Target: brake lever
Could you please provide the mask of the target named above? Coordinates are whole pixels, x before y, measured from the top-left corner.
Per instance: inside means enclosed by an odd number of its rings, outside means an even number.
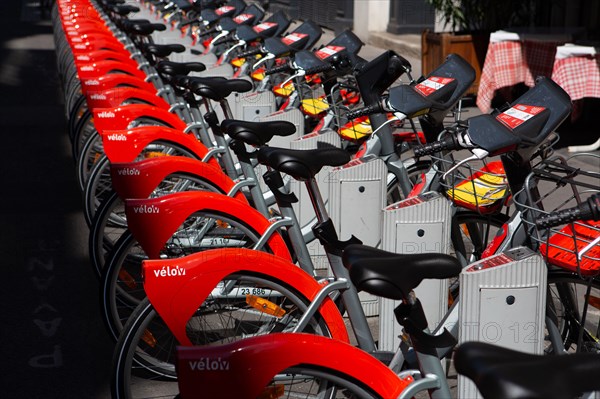
[[[238,40],[238,41],[235,45],[231,46],[228,50],[223,53],[223,60],[229,59],[228,58],[229,54],[235,49],[246,44],[246,41],[242,40]]]
[[[209,46],[208,50],[211,51],[214,47],[214,43],[215,43],[221,38],[226,36],[231,32],[224,30],[222,30],[218,35],[213,38],[210,43]]]
[[[306,75],[306,71],[304,69],[300,69],[293,61],[292,66],[293,64],[293,68],[297,70],[297,72],[289,77],[281,83],[281,87],[285,87],[289,82],[296,78],[301,77]]]
[[[476,160],[480,160],[488,156],[489,154],[488,152],[482,149],[478,148],[472,148],[474,149],[470,150],[473,154],[472,156],[464,159],[458,162],[442,175],[442,180],[445,180],[448,175],[462,165],[470,161]]]
[[[254,70],[257,69],[260,65],[270,60],[275,59],[275,54],[271,53],[269,53],[263,57],[252,66],[253,71]]]

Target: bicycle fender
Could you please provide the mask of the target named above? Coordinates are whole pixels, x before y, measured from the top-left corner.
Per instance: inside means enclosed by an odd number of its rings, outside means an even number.
[[[156,93],[156,89],[154,85],[142,79],[122,74],[112,74],[90,79],[85,79],[81,81],[82,92],[85,94],[87,90],[105,90],[117,87],[132,87],[146,90],[152,93]]]
[[[103,24],[98,21],[91,21],[74,25],[70,25],[64,29],[65,35],[69,37],[77,37],[86,38],[92,36],[97,33],[110,34],[110,30]]]
[[[115,37],[111,38],[107,35],[103,35],[101,38],[99,34],[98,38],[93,39],[93,41],[87,40],[79,42],[77,39],[71,38],[70,42],[70,46],[73,53],[76,54],[86,53],[91,51],[98,50],[107,49],[121,52],[126,51],[122,43],[114,38]]]
[[[143,261],[144,288],[151,303],[182,345],[191,345],[185,330],[188,321],[206,299],[216,288],[218,283],[233,273],[244,271],[270,276],[297,290],[309,300],[313,300],[322,287],[315,279],[288,260],[264,252],[238,248],[227,248],[206,251],[175,259],[151,260]],[[321,306],[319,311],[327,323],[334,339],[349,342],[347,330],[339,311],[331,299],[327,298]]]
[[[126,101],[137,100],[162,109],[169,110],[170,106],[165,100],[157,96],[155,92],[154,93],[147,90],[130,87],[115,87],[109,89],[97,91],[89,90],[86,96],[86,101],[89,109],[102,108],[108,108],[117,107],[124,104]]]
[[[108,158],[112,162],[133,162],[150,143],[158,141],[165,141],[177,144],[193,153],[200,160],[207,156],[208,151],[206,147],[194,137],[190,134],[184,133],[180,130],[162,126],[141,126],[126,130],[107,130],[98,132],[102,136],[104,151]],[[210,158],[209,163],[217,165],[216,159]]]
[[[123,74],[136,77],[143,80],[148,76],[145,73],[135,67],[128,64],[112,60],[104,60],[100,61],[95,61],[77,65],[79,79],[91,79],[109,74]]]
[[[230,215],[244,222],[259,235],[263,235],[271,224],[261,213],[247,204],[222,194],[207,192],[194,191],[169,194],[161,197],[148,199],[125,199],[125,210],[127,217],[128,228],[150,258],[157,259],[161,250],[176,231],[179,226],[195,212],[204,211],[210,211],[217,214]],[[289,251],[284,241],[279,233],[274,233],[267,242],[273,253],[287,260],[292,260]]]
[[[154,120],[159,124],[166,125],[175,129],[184,130],[187,125],[175,115],[163,109],[149,105],[141,104],[130,104],[112,108],[101,108],[93,109],[92,112],[94,119],[94,125],[98,131],[111,130],[122,130],[130,128],[131,124],[140,118],[144,118]]]
[[[177,347],[177,367],[179,391],[182,399],[196,398],[199,391],[206,397],[225,399],[253,399],[262,396],[267,385],[276,375],[291,367],[298,366],[314,366],[318,368],[332,370],[343,377],[349,378],[373,390],[380,397],[387,399],[397,398],[412,381],[412,377],[400,378],[382,363],[367,353],[346,343],[315,335],[275,333],[273,334],[256,336],[224,345],[210,346]]]
[[[126,54],[119,52],[108,50],[98,50],[85,54],[74,55],[74,59],[76,63],[84,63],[96,61],[106,60],[110,60],[122,62],[137,67],[138,64]]]
[[[112,186],[120,198],[147,198],[166,177],[174,173],[182,173],[198,177],[203,180],[208,181],[219,188],[222,194],[228,194],[235,184],[219,167],[191,158],[180,156],[168,156],[164,157],[151,158],[129,163],[110,163],[110,169]],[[234,197],[242,202],[249,203],[242,192],[238,191]]]

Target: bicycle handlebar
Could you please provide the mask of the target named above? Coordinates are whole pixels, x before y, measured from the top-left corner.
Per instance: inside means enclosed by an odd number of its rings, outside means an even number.
[[[287,63],[276,67],[274,67],[265,71],[265,75],[269,75],[279,73],[284,73],[293,72],[293,68]]]
[[[414,152],[415,157],[420,157],[425,155],[429,155],[445,150],[456,150],[462,148],[460,144],[455,135],[451,134],[442,140],[436,141],[430,143],[415,147]]]
[[[353,111],[347,112],[346,116],[348,120],[356,119],[356,118],[373,114],[385,112],[381,103],[382,102],[378,102],[372,105],[357,109]]]
[[[263,49],[259,46],[256,47],[251,49],[244,52],[239,53],[237,56],[239,58],[245,58],[254,55],[262,53]]]
[[[305,75],[310,75],[323,72],[326,72],[335,68],[334,67],[333,65],[326,63],[328,64],[321,65],[311,68],[306,69],[305,71]]]
[[[590,197],[584,202],[578,206],[550,213],[539,218],[536,222],[536,226],[539,228],[548,228],[580,220],[600,220],[600,193],[596,193]]]

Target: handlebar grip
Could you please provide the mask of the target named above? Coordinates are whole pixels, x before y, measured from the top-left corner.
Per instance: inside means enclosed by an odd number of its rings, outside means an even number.
[[[263,51],[262,50],[260,47],[261,46],[258,46],[244,52],[239,53],[237,56],[239,58],[244,58],[249,57],[254,55],[259,54]]]
[[[265,75],[269,75],[279,73],[283,73],[292,72],[293,68],[289,65],[285,64],[280,66],[274,67],[265,71]]]
[[[305,70],[305,75],[310,75],[323,72],[326,72],[335,68],[330,64],[325,64],[313,68],[309,68]]]
[[[346,114],[347,119],[350,120],[360,117],[373,114],[375,113],[379,113],[384,112],[383,108],[380,102],[376,102],[378,103],[372,105],[357,109],[358,110],[351,111]]]
[[[442,151],[447,150],[445,151],[460,149],[461,147],[454,135],[450,135],[442,140],[437,141],[420,146],[414,147],[414,153],[415,157],[419,157],[436,153]]]
[[[536,222],[536,226],[539,228],[548,228],[580,220],[600,220],[600,193],[597,193],[588,198],[587,200],[578,206],[550,213],[539,218]]]

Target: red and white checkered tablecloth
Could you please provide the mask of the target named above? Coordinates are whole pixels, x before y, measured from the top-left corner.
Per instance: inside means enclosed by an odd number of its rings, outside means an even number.
[[[515,85],[522,82],[528,86],[533,87],[536,76],[551,76],[557,46],[562,42],[556,42],[526,40],[518,41],[490,42],[480,80],[476,104],[482,112],[487,113],[491,110],[491,103],[494,93],[498,89]]]
[[[600,98],[600,53],[593,56],[574,56],[555,60],[552,75],[552,79],[566,91],[573,101],[589,97],[593,97]]]

